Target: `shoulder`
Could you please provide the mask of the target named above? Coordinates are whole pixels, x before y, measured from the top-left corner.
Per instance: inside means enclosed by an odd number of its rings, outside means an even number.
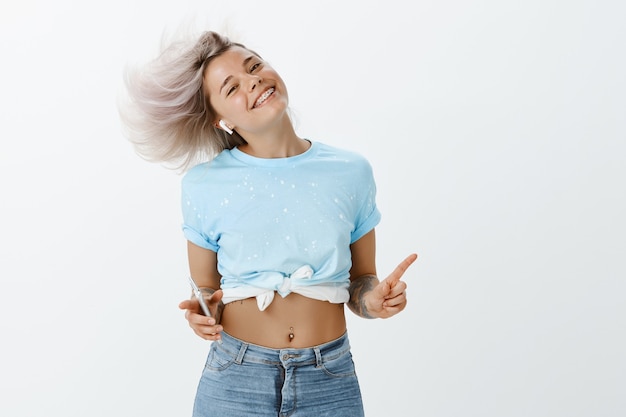
[[[224,150],[218,154],[215,158],[210,161],[198,164],[191,168],[183,175],[182,182],[183,187],[193,186],[195,184],[204,184],[219,180],[219,179],[223,174],[224,169],[232,165],[232,157],[229,150]]]
[[[316,142],[316,146],[318,147],[317,157],[321,160],[332,161],[351,164],[352,165],[364,167],[370,167],[369,161],[361,154],[355,151],[325,144],[320,142]]]

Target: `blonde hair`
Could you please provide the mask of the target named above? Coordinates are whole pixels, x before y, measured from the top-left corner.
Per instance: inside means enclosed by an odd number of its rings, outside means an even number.
[[[211,159],[219,152],[246,143],[244,139],[235,132],[231,136],[213,125],[216,115],[203,91],[203,80],[204,72],[209,62],[234,46],[246,47],[215,32],[210,31],[202,33],[196,44],[183,41],[175,41],[164,47],[157,58],[142,67],[126,70],[124,79],[127,93],[126,97],[121,99],[118,107],[125,130],[125,134],[141,157],[152,162],[160,162],[171,168],[185,170],[198,163]]]

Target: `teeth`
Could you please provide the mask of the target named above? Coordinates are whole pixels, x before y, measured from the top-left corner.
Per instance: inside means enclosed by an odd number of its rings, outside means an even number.
[[[265,93],[261,95],[257,101],[256,100],[255,107],[256,107],[260,105],[274,92],[274,88],[269,88]]]

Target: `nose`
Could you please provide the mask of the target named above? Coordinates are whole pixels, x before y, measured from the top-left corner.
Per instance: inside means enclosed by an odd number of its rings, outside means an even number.
[[[250,91],[254,91],[258,85],[262,82],[262,78],[260,76],[256,75],[250,75],[250,88],[249,86]]]

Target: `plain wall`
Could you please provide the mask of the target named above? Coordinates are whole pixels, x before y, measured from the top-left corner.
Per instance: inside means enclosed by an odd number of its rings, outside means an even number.
[[[626,56],[626,5],[617,1],[311,1],[138,1],[85,2],[68,0],[13,2],[0,2],[1,111],[0,116],[0,255],[0,381],[3,387],[0,416],[188,416],[209,344],[193,334],[176,305],[189,295],[185,242],[180,229],[179,174],[139,159],[122,134],[116,106],[125,64],[155,56],[163,32],[173,33],[183,23],[192,28],[225,30],[265,57],[283,76],[288,86],[299,135],[363,153],[373,165],[383,219],[377,229],[379,275],[384,276],[411,251],[421,256],[406,276],[410,301],[403,313],[389,320],[367,321],[349,314],[349,331],[368,416],[489,417],[626,416],[626,269],[624,262],[626,223]]]

